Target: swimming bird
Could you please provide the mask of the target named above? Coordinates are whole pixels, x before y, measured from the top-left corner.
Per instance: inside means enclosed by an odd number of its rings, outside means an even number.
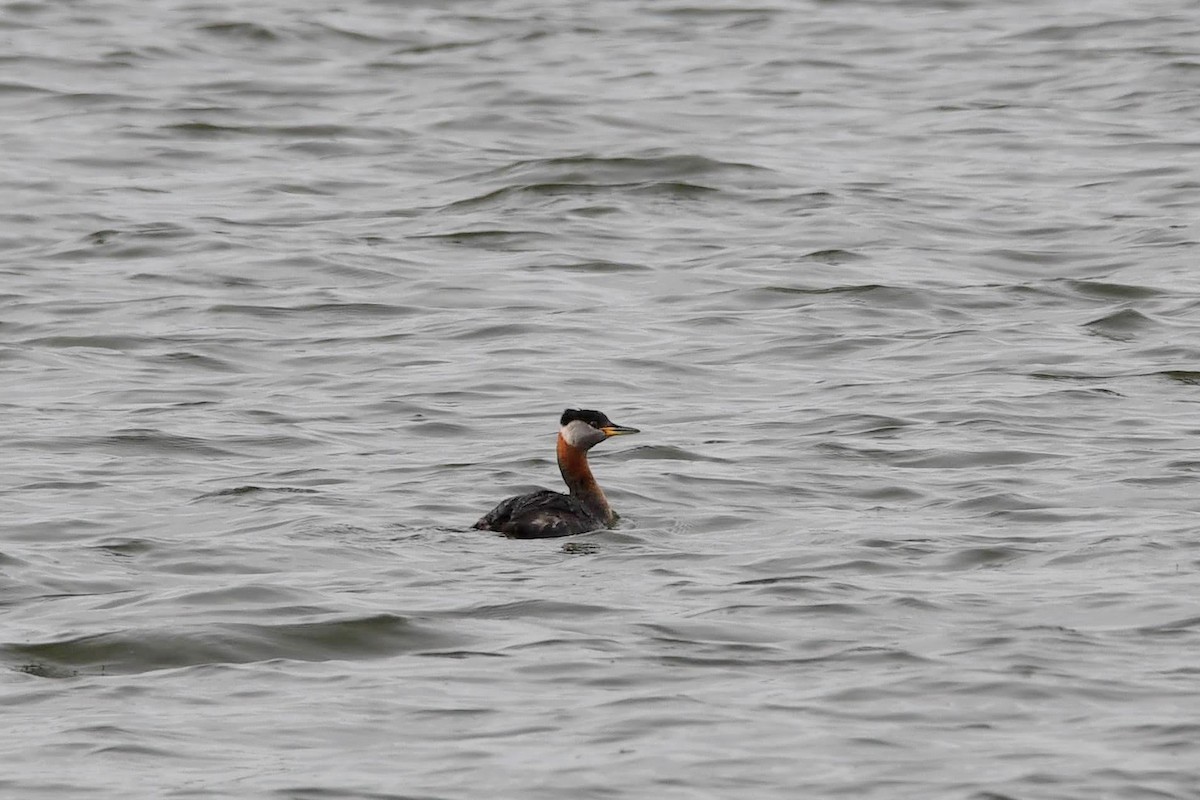
[[[613,526],[618,518],[590,471],[586,452],[593,446],[614,436],[638,433],[639,429],[613,424],[603,412],[592,410],[568,409],[561,415],[557,446],[557,462],[563,479],[571,493],[565,494],[545,489],[504,500],[474,525],[475,529],[497,531],[513,538],[547,538],[565,536]]]

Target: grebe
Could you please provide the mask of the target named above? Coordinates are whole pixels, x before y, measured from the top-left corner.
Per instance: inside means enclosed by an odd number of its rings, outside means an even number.
[[[613,424],[604,413],[592,410],[566,409],[562,415],[557,442],[557,462],[563,479],[570,491],[569,495],[544,489],[504,500],[474,525],[475,529],[499,531],[513,538],[547,538],[565,536],[613,526],[617,517],[591,473],[586,454],[590,448],[612,436],[638,433],[639,429]]]

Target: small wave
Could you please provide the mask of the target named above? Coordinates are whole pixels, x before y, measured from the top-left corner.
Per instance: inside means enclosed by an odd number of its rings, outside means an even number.
[[[250,663],[278,659],[313,661],[377,658],[437,648],[442,650],[450,643],[448,637],[412,623],[409,618],[388,614],[313,622],[277,625],[234,623],[196,627],[189,630],[126,630],[32,644],[0,643],[0,655],[15,669],[54,678],[77,673],[100,674],[134,674],[156,670],[212,664]]]
[[[262,318],[272,318],[292,316],[321,316],[359,318],[388,318],[407,317],[420,311],[412,306],[364,302],[346,302],[344,303],[317,303],[292,306],[276,306],[226,303],[211,306],[208,310],[212,313],[237,314]]]
[[[265,487],[254,485],[241,486],[213,491],[198,496],[196,500],[223,497],[237,497],[259,493],[306,494],[318,494],[317,490],[297,487]]]
[[[606,274],[633,272],[647,272],[652,270],[646,265],[598,260],[548,264],[541,265],[533,264],[524,268],[529,272],[554,271]]]
[[[730,460],[687,450],[683,448],[670,445],[642,445],[637,447],[627,448],[607,456],[607,460],[623,461],[640,460],[697,461],[720,463],[726,463]]]
[[[749,163],[718,160],[699,155],[676,154],[659,156],[629,157],[599,157],[583,155],[519,161],[493,171],[492,175],[499,177],[536,174],[548,176],[553,175],[560,181],[597,181],[634,183],[654,179],[678,179],[742,173],[766,173],[771,170]]]
[[[1085,328],[1098,335],[1118,341],[1129,341],[1135,338],[1139,334],[1154,327],[1158,324],[1155,320],[1134,309],[1125,309],[1105,316],[1084,324]]]
[[[477,619],[514,619],[531,618],[554,619],[580,619],[612,613],[614,609],[609,607],[562,601],[532,599],[496,604],[485,604],[449,611],[440,612],[429,616]]]
[[[438,233],[413,234],[408,238],[430,240],[456,244],[482,247],[490,249],[501,249],[507,246],[515,248],[519,245],[532,245],[540,240],[551,238],[549,234],[534,230],[480,229]]]

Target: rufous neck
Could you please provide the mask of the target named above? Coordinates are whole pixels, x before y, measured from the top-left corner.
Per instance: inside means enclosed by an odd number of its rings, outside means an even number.
[[[605,520],[611,519],[612,513],[604,494],[595,480],[589,466],[586,451],[568,444],[560,433],[557,442],[557,461],[563,479],[569,489],[571,495],[584,503]]]

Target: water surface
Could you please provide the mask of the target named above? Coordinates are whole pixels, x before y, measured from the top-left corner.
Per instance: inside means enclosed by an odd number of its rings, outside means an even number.
[[[1200,289],[1196,213],[1200,174],[1200,14],[1192,3],[803,2],[758,4],[606,2],[384,3],[20,2],[0,6],[0,194],[0,604],[1,794],[25,798],[605,798],[1194,798],[1200,785],[1199,582]],[[597,408],[644,433],[598,447],[592,465],[623,520],[620,529],[549,541],[511,541],[468,529],[498,499],[539,485],[558,487],[551,444],[565,406]]]

